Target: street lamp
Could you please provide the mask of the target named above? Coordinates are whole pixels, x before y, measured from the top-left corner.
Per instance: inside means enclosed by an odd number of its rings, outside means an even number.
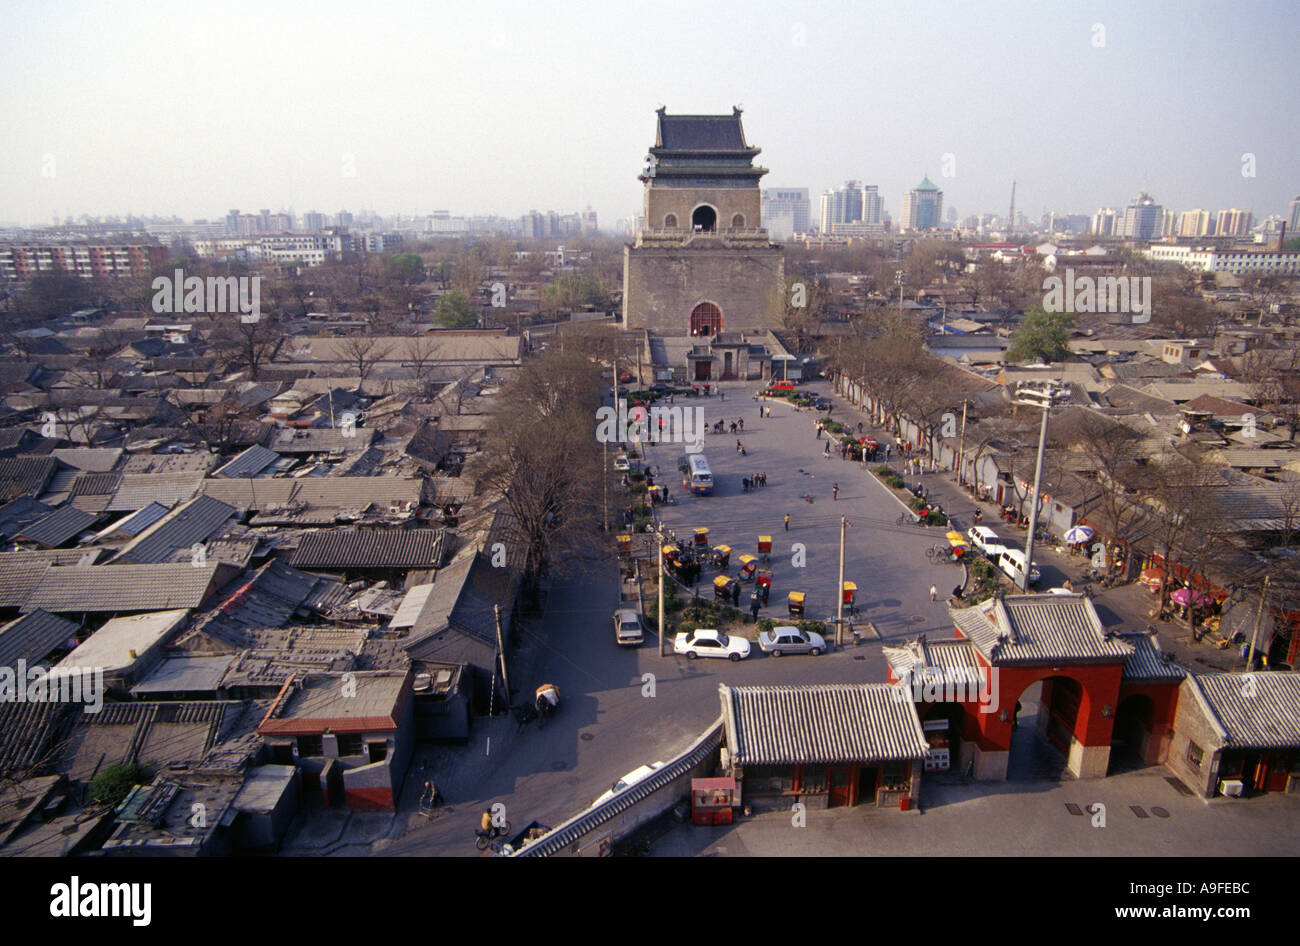
[[[1025,566],[1021,579],[1021,591],[1027,594],[1033,567],[1033,553],[1037,523],[1041,484],[1049,411],[1055,400],[1064,393],[1063,387],[1053,380],[1040,387],[1034,387],[1027,384],[1018,385],[1015,403],[1024,406],[1041,406],[1043,412],[1041,421],[1028,535],[1026,542]]]

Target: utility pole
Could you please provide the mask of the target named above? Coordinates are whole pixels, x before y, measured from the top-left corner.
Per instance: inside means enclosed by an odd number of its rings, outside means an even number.
[[[839,549],[839,564],[837,594],[836,647],[843,647],[843,600],[845,544],[846,517],[842,516],[841,521]]]
[[[899,317],[902,318],[903,297],[904,275],[904,271],[900,269],[895,272],[895,283],[899,289],[899,301],[898,303]]]
[[[512,702],[506,665],[506,660],[504,651],[500,617],[500,608],[499,604],[494,604],[494,618],[500,664],[503,683],[505,690],[507,706]]]
[[[963,484],[964,480],[964,443],[965,431],[967,420],[967,413],[968,399],[963,398],[963,405],[962,420],[959,441],[959,446],[957,458],[957,482],[959,486]]]
[[[661,527],[657,532],[658,561],[659,565],[658,588],[658,606],[657,610],[658,620],[658,643],[659,657],[665,657],[664,648],[665,622],[664,607],[664,570],[663,547],[663,533]]]
[[[1041,404],[1043,413],[1040,430],[1028,535],[1026,542],[1026,558],[1025,567],[1021,582],[1021,591],[1027,594],[1033,566],[1032,558],[1037,524],[1045,446],[1050,408],[1054,400],[1056,389],[1050,384],[1045,389],[1028,391],[1018,403],[1033,405]]]
[[[1259,608],[1256,617],[1246,660],[1246,670],[1250,671],[1253,666],[1253,660],[1256,648],[1257,638],[1263,612],[1265,608],[1269,584],[1271,576],[1266,576],[1264,580]]]

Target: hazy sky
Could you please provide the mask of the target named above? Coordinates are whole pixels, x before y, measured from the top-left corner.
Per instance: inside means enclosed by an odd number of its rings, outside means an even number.
[[[1091,213],[1101,205],[1123,206],[1143,188],[1170,209],[1243,207],[1262,217],[1283,212],[1300,189],[1300,101],[1296,69],[1300,3],[1033,3],[539,2],[367,2],[79,3],[6,1],[0,48],[0,222],[47,223],[53,215],[156,214],[215,219],[231,208],[472,214],[596,208],[604,228],[640,209],[639,174],[660,104],[673,113],[723,113],[740,104],[749,141],[763,149],[764,185],[809,187],[813,196],[849,178],[879,185],[888,211],[897,217],[903,193],[928,173],[960,213],[1005,212],[1015,178],[1018,208],[1034,219],[1045,210]],[[1242,176],[1246,152],[1254,155],[1255,177]]]

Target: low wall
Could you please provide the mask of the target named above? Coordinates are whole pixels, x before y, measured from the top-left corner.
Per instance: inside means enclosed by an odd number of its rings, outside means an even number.
[[[605,801],[594,805],[557,826],[544,836],[514,853],[516,857],[586,856],[608,856],[612,851],[613,845],[689,796],[691,779],[712,776],[719,763],[722,733],[722,717],[718,718],[687,750],[667,763],[648,778]]]

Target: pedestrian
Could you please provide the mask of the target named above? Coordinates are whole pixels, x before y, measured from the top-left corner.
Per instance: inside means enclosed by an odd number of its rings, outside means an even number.
[[[790,522],[790,517],[788,513],[784,517],[784,525],[785,531],[789,532]]]
[[[737,421],[740,432],[743,433],[744,423],[742,418],[738,418],[738,421]]]
[[[761,485],[766,488],[767,483],[767,479],[765,470],[760,475]]]
[[[719,389],[719,395],[721,399],[725,401],[725,391]]]
[[[835,483],[832,488],[833,494],[833,501],[837,501],[838,497],[839,488],[838,483]]]
[[[824,448],[824,457],[828,458],[830,451],[830,444],[828,440]]]
[[[937,596],[938,592],[936,586],[932,584],[929,590],[930,599],[933,603],[937,600]]]
[[[733,606],[738,607],[740,595],[740,586],[738,581],[733,584],[733,591],[732,595],[733,599]]]
[[[750,607],[753,623],[757,623],[759,611],[761,606],[761,600],[759,592],[756,589],[751,595],[751,603]]]

